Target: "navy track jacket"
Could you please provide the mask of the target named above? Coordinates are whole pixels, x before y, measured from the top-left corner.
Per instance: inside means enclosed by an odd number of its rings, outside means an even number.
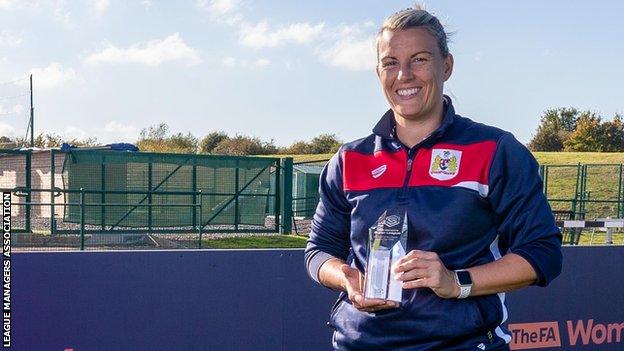
[[[443,121],[440,127],[423,141],[409,149],[394,136],[395,120],[391,110],[384,115],[368,137],[345,144],[323,169],[320,180],[320,201],[313,219],[311,233],[305,253],[305,261],[310,276],[318,282],[318,269],[326,260],[335,257],[345,260],[364,273],[366,267],[368,230],[388,207],[407,209],[409,225],[407,251],[416,249],[436,252],[449,270],[463,269],[492,262],[509,252],[519,255],[528,261],[537,273],[537,285],[545,286],[559,274],[561,269],[561,234],[555,223],[550,207],[544,195],[536,161],[529,151],[508,132],[478,123],[455,114],[450,98],[445,96]],[[332,310],[329,324],[334,328],[333,347],[339,350],[505,350],[511,338],[504,324],[508,317],[504,293],[461,299],[441,299],[428,288],[404,289],[400,308],[369,313],[355,309],[343,291]]]

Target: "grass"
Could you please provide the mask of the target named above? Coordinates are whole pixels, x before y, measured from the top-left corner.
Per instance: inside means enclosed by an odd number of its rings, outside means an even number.
[[[537,152],[533,153],[540,164],[549,166],[558,165],[568,165],[568,167],[548,167],[547,184],[547,195],[553,209],[562,210],[572,210],[572,201],[552,201],[556,199],[573,199],[577,190],[578,163],[587,165],[586,192],[590,200],[618,200],[618,190],[620,186],[620,169],[619,164],[624,164],[624,153],[570,152]],[[617,203],[609,203],[587,202],[585,210],[585,218],[618,217],[618,208]]]
[[[624,163],[624,153],[611,153],[589,152],[533,152],[533,154],[537,160],[541,165],[551,165],[556,164],[561,165],[565,164],[570,165],[575,165],[579,163],[584,164],[619,164]]]
[[[579,241],[579,245],[583,246],[598,245],[604,245],[605,243],[606,235],[604,231],[596,231],[593,235],[591,229],[585,229],[582,233]],[[614,232],[612,236],[612,240],[615,245],[624,245],[624,233],[620,232]],[[564,237],[564,245],[566,243]]]
[[[271,235],[269,236],[255,236],[235,237],[203,240],[202,245],[203,248],[219,249],[246,249],[269,248],[304,248],[306,244],[307,236],[291,235]]]

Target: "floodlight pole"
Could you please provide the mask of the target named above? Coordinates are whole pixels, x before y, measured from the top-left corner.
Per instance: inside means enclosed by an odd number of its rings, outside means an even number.
[[[34,147],[34,116],[33,95],[33,78],[31,73],[30,78],[30,129],[30,144],[31,148]]]

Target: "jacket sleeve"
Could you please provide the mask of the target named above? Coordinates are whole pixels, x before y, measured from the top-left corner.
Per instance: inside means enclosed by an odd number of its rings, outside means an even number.
[[[547,200],[542,191],[543,187],[538,170],[538,163],[530,152],[510,134],[506,133],[497,141],[497,147],[490,170],[489,183],[489,193],[488,197],[493,210],[499,237],[499,246],[502,252],[512,252],[522,257],[529,262],[537,274],[538,278],[535,284],[541,286],[547,286],[561,271],[562,260],[561,245],[562,240],[560,231],[556,226],[552,212]]]
[[[350,219],[351,207],[346,199],[343,188],[342,173],[341,150],[339,150],[322,170],[319,181],[319,188],[320,200],[313,217],[311,231],[305,252],[305,262],[307,271],[311,278],[318,282],[318,272],[322,264],[329,259],[334,257],[346,260],[349,254],[350,242]]]

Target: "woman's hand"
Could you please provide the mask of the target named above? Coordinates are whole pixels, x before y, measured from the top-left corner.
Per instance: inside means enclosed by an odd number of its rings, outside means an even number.
[[[436,253],[418,250],[412,250],[406,256],[399,260],[394,268],[395,276],[397,280],[403,281],[403,288],[406,289],[420,288],[424,287],[432,289],[437,296],[447,299],[459,297],[460,289],[455,280],[455,273],[447,269]]]
[[[364,278],[360,271],[346,264],[344,264],[339,267],[344,275],[343,285],[348,296],[354,307],[361,311],[368,312],[373,312],[385,309],[395,308],[399,306],[399,304],[395,302],[378,299],[366,299],[364,296],[362,286],[363,286]]]

